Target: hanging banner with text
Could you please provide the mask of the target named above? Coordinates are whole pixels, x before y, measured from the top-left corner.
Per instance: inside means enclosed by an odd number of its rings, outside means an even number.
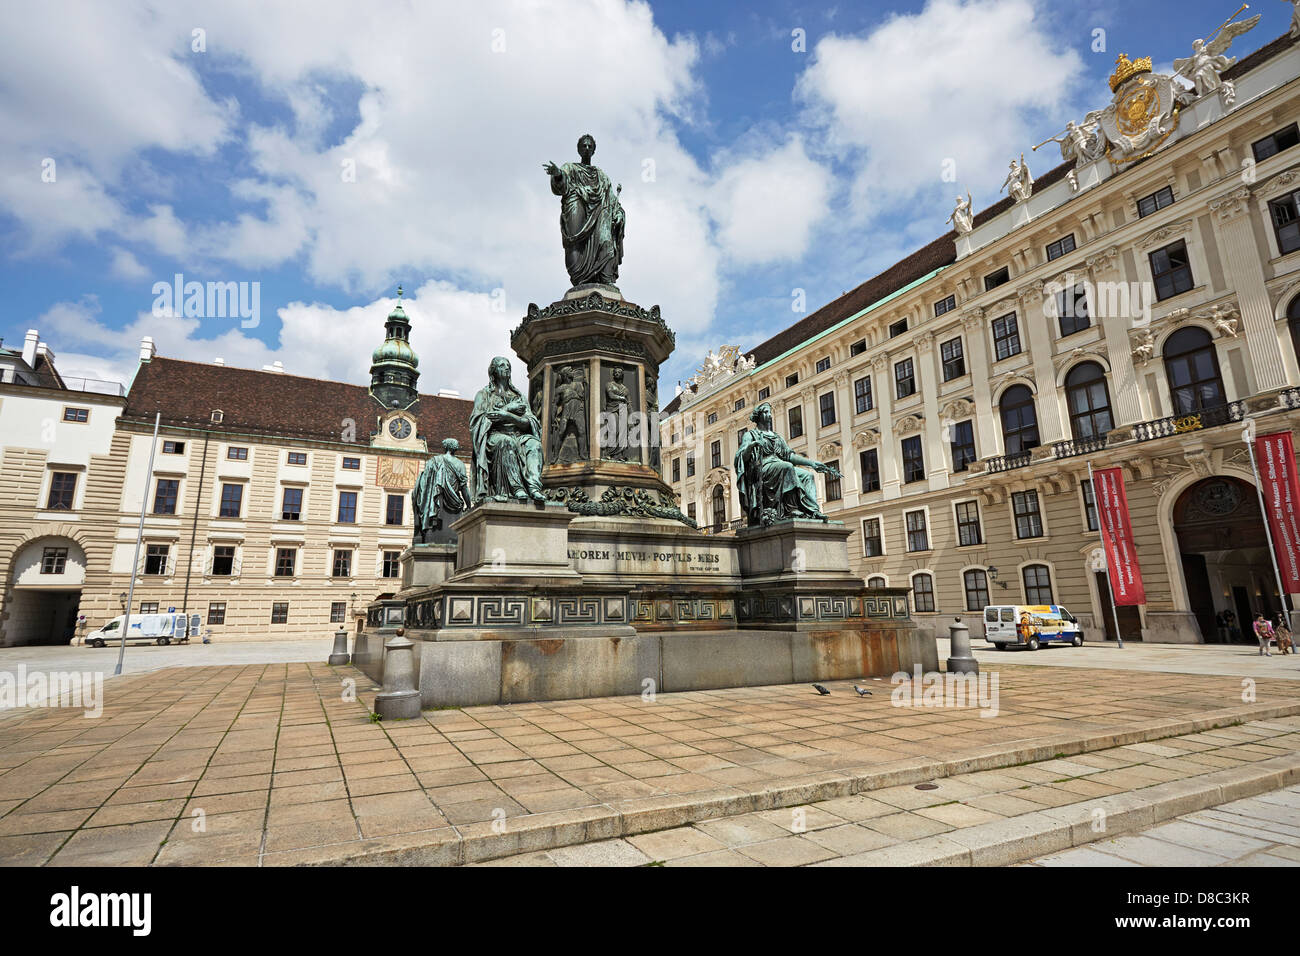
[[[1119,467],[1095,470],[1093,474],[1093,489],[1108,564],[1110,585],[1114,604],[1122,606],[1145,604],[1145,591],[1137,558],[1122,471]]]
[[[1257,462],[1266,514],[1282,583],[1288,593],[1300,593],[1300,516],[1296,513],[1300,502],[1300,482],[1298,478],[1292,436],[1289,431],[1258,436],[1256,443]]]

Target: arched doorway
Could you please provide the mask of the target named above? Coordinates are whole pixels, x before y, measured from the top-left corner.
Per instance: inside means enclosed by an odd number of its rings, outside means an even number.
[[[85,579],[86,559],[84,551],[76,541],[62,536],[47,536],[30,541],[18,549],[9,570],[1,644],[8,646],[69,643],[74,635],[82,587]]]
[[[1173,518],[1187,591],[1188,603],[1206,642],[1221,642],[1224,613],[1233,615],[1229,639],[1244,643],[1254,643],[1250,626],[1256,612],[1274,616],[1284,608],[1278,594],[1256,489],[1249,483],[1233,477],[1217,476],[1201,480],[1187,488],[1174,503]]]

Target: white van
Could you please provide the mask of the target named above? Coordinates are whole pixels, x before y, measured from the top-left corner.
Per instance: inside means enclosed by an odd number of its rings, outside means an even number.
[[[129,643],[152,642],[160,645],[168,645],[174,640],[180,643],[188,642],[189,636],[186,615],[181,613],[162,613],[158,614],[134,614],[130,616],[130,628],[126,639]],[[88,646],[103,647],[108,643],[121,642],[124,616],[120,615],[112,619],[97,630],[86,635],[85,642]]]
[[[984,610],[985,639],[1001,650],[1006,650],[1008,646],[1026,647],[1030,650],[1036,650],[1044,643],[1068,643],[1078,647],[1084,644],[1083,631],[1076,619],[1065,607],[1056,605],[1023,606],[1019,605],[986,606]]]

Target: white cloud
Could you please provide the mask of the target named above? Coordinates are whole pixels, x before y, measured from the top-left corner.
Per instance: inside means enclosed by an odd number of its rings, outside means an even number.
[[[959,183],[976,194],[978,207],[993,203],[1012,153],[1028,152],[1035,121],[1047,116],[1070,119],[1071,95],[1084,68],[1080,57],[1038,17],[1035,0],[931,0],[919,14],[897,15],[866,36],[829,35],[816,44],[813,61],[798,81],[797,92],[809,106],[815,122],[823,128],[827,146],[854,165],[853,210],[862,217],[898,210],[921,197],[934,204],[935,215],[941,219],[951,208],[946,196],[956,188],[941,179],[945,159],[954,160]],[[1060,161],[1054,154],[1030,160],[1037,173]]]
[[[111,271],[117,277],[128,280],[137,280],[142,279],[149,275],[148,271],[135,255],[128,250],[116,247],[112,252]]]
[[[801,137],[792,134],[784,145],[760,155],[743,159],[725,167],[715,186],[712,208],[719,225],[720,244],[729,258],[741,265],[753,265],[778,260],[799,260],[809,248],[813,228],[829,211],[829,200],[833,186],[830,171],[808,157]]]

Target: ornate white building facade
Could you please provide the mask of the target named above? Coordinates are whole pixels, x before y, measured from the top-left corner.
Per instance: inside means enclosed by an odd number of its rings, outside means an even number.
[[[1014,193],[976,216],[960,198],[952,231],[768,341],[733,353],[664,408],[662,470],[688,513],[724,534],[740,518],[731,457],[755,403],[771,402],[777,429],[800,455],[838,464],[843,480],[816,478],[829,517],[849,524],[854,568],[871,583],[911,587],[917,620],[944,633],[954,613],[975,621],[986,604],[1060,603],[1076,613],[1093,639],[1115,635],[1087,467],[1123,466],[1148,604],[1119,610],[1124,638],[1186,642],[1221,639],[1219,615],[1232,611],[1241,627],[1255,611],[1280,611],[1243,430],[1293,429],[1300,415],[1300,45],[1286,35],[1241,59],[1177,61],[1197,87],[1151,73],[1150,60],[1118,60],[1110,103],[1059,137],[1065,162],[1034,180],[1013,167]]]

